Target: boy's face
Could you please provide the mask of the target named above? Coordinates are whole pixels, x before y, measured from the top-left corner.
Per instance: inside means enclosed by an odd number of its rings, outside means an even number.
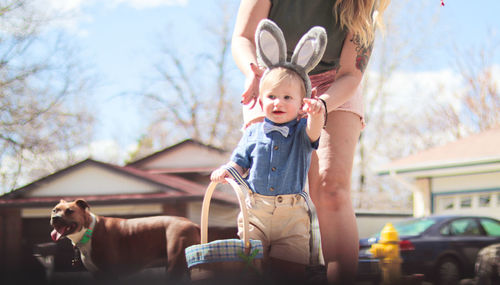
[[[266,117],[267,118],[275,123],[281,124],[296,119],[302,106],[303,100],[301,81],[289,78],[274,86],[270,86],[273,84],[268,84],[261,89],[261,98],[262,107]]]

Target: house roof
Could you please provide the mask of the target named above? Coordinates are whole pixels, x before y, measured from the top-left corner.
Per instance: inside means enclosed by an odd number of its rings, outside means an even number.
[[[84,198],[89,201],[96,202],[112,202],[121,203],[129,201],[137,202],[166,201],[170,200],[191,199],[201,200],[205,192],[205,186],[187,180],[178,176],[163,174],[155,174],[128,166],[119,166],[97,161],[91,159],[87,159],[78,163],[35,181],[25,186],[8,193],[0,196],[0,207],[5,206],[14,206],[23,205],[27,206],[34,205],[38,206],[48,204],[52,205],[57,202],[62,198],[71,199],[77,197],[63,197],[59,196],[39,197],[29,197],[29,193],[49,183],[85,167],[93,167],[102,168],[108,171],[129,177],[133,179],[154,185],[159,190],[154,193],[138,193],[95,195],[78,195],[78,198]],[[232,197],[221,193],[214,193],[213,200],[222,203],[227,203],[234,204],[236,200]]]
[[[486,131],[481,132],[447,144],[429,149],[407,157],[396,160],[382,167],[378,171],[379,175],[384,175],[392,172],[416,177],[419,176],[434,176],[473,172],[496,171],[500,170],[500,126]]]
[[[136,168],[140,168],[144,165],[158,158],[166,155],[173,152],[182,147],[188,145],[193,145],[208,149],[222,154],[226,152],[225,150],[208,145],[202,143],[196,140],[190,139],[186,139],[186,140],[157,152],[150,155],[127,164],[127,166],[131,166]]]

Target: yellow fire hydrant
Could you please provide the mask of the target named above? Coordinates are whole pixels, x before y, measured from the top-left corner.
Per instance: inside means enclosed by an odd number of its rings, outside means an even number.
[[[380,239],[378,243],[372,245],[369,251],[374,257],[379,259],[379,265],[381,269],[382,273],[382,284],[387,285],[391,285],[400,284],[401,276],[401,267],[402,259],[400,258],[399,243],[399,238],[397,232],[391,223],[387,223],[382,230]]]

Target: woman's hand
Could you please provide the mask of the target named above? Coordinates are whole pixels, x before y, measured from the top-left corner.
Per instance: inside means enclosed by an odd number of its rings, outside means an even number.
[[[254,107],[258,100],[259,88],[260,80],[265,70],[265,68],[258,67],[258,66],[253,63],[249,63],[252,71],[252,76],[247,79],[246,81],[246,85],[247,87],[245,91],[242,95],[242,99],[241,103],[246,105],[252,103],[250,109]]]

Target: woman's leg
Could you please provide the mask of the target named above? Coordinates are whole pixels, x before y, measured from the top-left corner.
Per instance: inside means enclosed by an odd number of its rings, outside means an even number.
[[[310,191],[311,197],[317,209],[322,239],[322,247],[326,264],[330,264],[327,269],[329,283],[350,284],[354,282],[357,268],[359,245],[355,214],[351,199],[351,178],[355,149],[358,141],[362,126],[359,116],[351,112],[339,111],[333,111],[328,114],[328,125],[321,135],[319,148],[313,156],[309,175]]]

